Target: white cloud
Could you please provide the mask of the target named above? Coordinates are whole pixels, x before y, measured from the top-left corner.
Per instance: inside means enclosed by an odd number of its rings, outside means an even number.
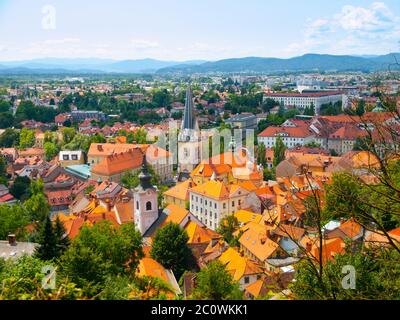
[[[331,16],[307,21],[304,32],[303,39],[298,42],[291,44],[283,51],[288,55],[311,52],[329,53],[338,54],[358,54],[385,53],[398,50],[397,42],[400,38],[400,17],[396,16],[383,2],[375,2],[366,7],[345,5],[341,11]]]

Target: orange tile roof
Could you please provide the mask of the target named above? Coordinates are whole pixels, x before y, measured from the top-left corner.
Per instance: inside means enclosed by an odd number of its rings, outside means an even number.
[[[189,190],[192,192],[216,199],[220,200],[224,199],[228,199],[233,196],[237,191],[238,193],[236,194],[247,195],[249,192],[238,185],[234,184],[226,184],[220,181],[212,181],[212,180],[200,185],[196,186]]]
[[[173,204],[170,204],[163,210],[168,213],[168,215],[163,224],[163,225],[167,224],[171,222],[177,224],[181,224],[182,222],[189,213],[189,211],[185,209],[183,209]]]
[[[142,164],[143,160],[143,153],[138,149],[134,149],[123,153],[115,154],[106,157],[96,165],[92,169],[92,173],[98,174],[100,175],[109,176],[135,169],[139,168]]]
[[[273,233],[284,237],[288,237],[293,240],[298,241],[305,235],[305,229],[293,226],[293,225],[280,224],[273,232]]]
[[[262,269],[259,265],[245,257],[241,256],[238,251],[232,248],[228,248],[219,258],[219,261],[224,264],[227,271],[232,273],[235,281],[239,281],[243,276],[250,275],[254,275],[263,273]]]
[[[262,291],[264,286],[264,282],[262,279],[258,279],[258,280],[251,284],[247,286],[245,290],[249,293],[254,297],[257,298],[259,297]]]
[[[333,260],[336,254],[341,254],[345,253],[345,242],[340,238],[334,238],[330,239],[323,239],[322,252],[322,262],[325,263],[330,260]],[[312,256],[318,261],[320,261],[319,250],[319,241],[318,237],[305,236],[301,241],[302,246],[306,248],[310,245]]]
[[[283,134],[287,135],[289,137],[297,137],[299,138],[312,136],[312,132],[306,127],[285,127],[271,126],[269,127],[268,127],[262,132],[257,136],[260,137],[274,137]]]
[[[184,228],[186,231],[189,237],[188,244],[202,243],[206,243],[209,242],[214,239],[218,239],[222,237],[217,233],[208,228],[199,226],[198,224],[193,221],[189,221]]]
[[[362,230],[362,226],[352,219],[349,220],[341,224],[338,228],[340,230],[344,233],[347,237],[352,238],[358,235],[359,235]]]
[[[248,250],[261,261],[264,261],[270,257],[279,247],[279,245],[267,237],[267,227],[253,222],[247,224],[248,229],[243,233],[239,240],[240,244]]]
[[[195,184],[191,179],[189,179],[179,183],[175,186],[164,192],[164,196],[168,196],[182,200],[189,200],[189,189],[196,185]]]
[[[145,257],[140,260],[137,270],[136,274],[141,277],[146,276],[152,277],[159,278],[168,283],[169,283],[169,279],[167,275],[166,269],[159,263],[155,260],[154,259]]]
[[[134,203],[131,199],[131,201],[125,202],[117,202],[115,205],[116,212],[122,224],[123,223],[129,223],[134,221]]]
[[[245,210],[238,210],[234,215],[240,223],[245,224],[251,222],[260,223],[262,219],[262,215],[261,214],[257,214],[253,212]]]
[[[258,188],[252,181],[246,180],[248,181],[239,181],[237,184],[241,187],[247,190],[248,191],[252,192],[257,190]]]
[[[162,280],[169,285],[170,289],[176,294],[180,294],[181,292],[179,287],[173,274],[171,270],[166,269],[159,263],[154,259],[147,257],[145,257],[140,260],[137,268],[136,275],[140,277],[146,276],[149,277],[158,278]],[[166,294],[168,298],[172,299],[174,297],[174,293],[168,292]]]
[[[92,143],[88,152],[88,156],[109,156],[115,154],[124,153],[130,150],[140,149],[144,154],[146,151],[146,156],[150,162],[160,158],[167,157],[171,155],[168,151],[156,145],[150,144],[138,144],[116,143]]]

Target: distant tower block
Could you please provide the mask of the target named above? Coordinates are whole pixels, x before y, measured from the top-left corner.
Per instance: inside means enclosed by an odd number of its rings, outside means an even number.
[[[145,156],[143,160],[142,171],[139,176],[140,183],[138,187],[133,190],[134,195],[135,211],[134,218],[136,227],[140,231],[142,235],[149,229],[158,218],[158,193],[157,189],[152,186],[151,181],[152,177],[148,170]]]
[[[178,171],[181,173],[189,173],[197,166],[200,161],[200,156],[201,140],[199,126],[195,114],[193,104],[193,99],[191,87],[189,86],[186,93],[186,97],[185,108],[183,117],[182,121],[181,130],[178,136]]]

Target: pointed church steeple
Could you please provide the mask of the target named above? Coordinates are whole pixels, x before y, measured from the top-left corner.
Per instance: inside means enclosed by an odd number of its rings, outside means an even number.
[[[197,122],[195,116],[194,112],[193,99],[192,90],[190,85],[189,85],[186,92],[186,99],[185,104],[184,115],[182,123],[182,130],[186,129],[193,130],[198,130]]]
[[[146,159],[146,155],[144,155],[143,159],[142,170],[140,174],[139,173],[140,187],[142,190],[146,190],[152,188],[154,188],[153,187],[151,183],[152,175],[149,173]]]

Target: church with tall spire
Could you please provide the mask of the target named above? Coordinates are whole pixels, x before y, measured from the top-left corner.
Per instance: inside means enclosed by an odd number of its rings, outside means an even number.
[[[178,137],[178,169],[179,173],[189,174],[198,164],[200,162],[201,138],[198,122],[196,118],[194,107],[192,89],[190,85],[189,85],[186,92],[186,97],[184,113],[183,117],[180,131]]]

